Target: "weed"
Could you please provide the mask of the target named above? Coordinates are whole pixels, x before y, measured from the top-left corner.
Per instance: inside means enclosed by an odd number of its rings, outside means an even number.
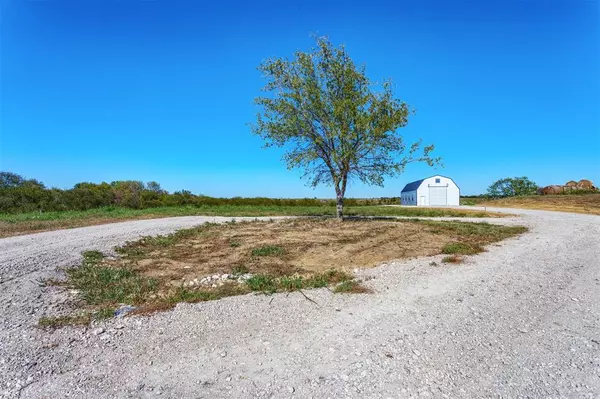
[[[106,319],[113,318],[115,314],[115,308],[106,307],[105,308],[101,308],[95,312],[93,314],[93,318],[96,320],[102,320]]]
[[[171,295],[167,297],[165,302],[172,306],[180,302],[194,303],[219,299],[224,297],[240,295],[248,293],[248,289],[243,286],[240,286],[236,284],[226,284],[214,289],[199,289],[195,290],[182,287],[178,287]]]
[[[239,247],[242,244],[238,241],[231,241],[230,243],[230,247],[235,248]]]
[[[477,253],[484,251],[484,249],[480,246],[467,243],[456,242],[452,242],[445,245],[442,249],[442,254],[456,254],[469,255]]]
[[[251,253],[252,256],[277,256],[282,255],[286,252],[285,251],[282,247],[278,246],[268,245],[267,246],[257,247],[259,248],[254,248]]]
[[[372,290],[362,285],[360,281],[352,280],[346,280],[337,285],[334,289],[334,293],[371,293]]]
[[[193,290],[182,287],[179,287],[172,295],[167,298],[167,302],[171,304],[175,304],[181,302],[185,302],[192,303],[205,301],[213,299],[217,299],[216,295],[212,292],[207,290]]]
[[[81,315],[63,316],[56,316],[42,317],[38,322],[38,326],[45,328],[58,328],[69,325],[87,325],[91,321],[90,314],[79,314]]]
[[[104,257],[104,256],[100,251],[94,250],[83,251],[82,254],[84,263],[88,264],[92,264],[99,263]]]
[[[138,303],[143,301],[147,296],[155,291],[157,287],[156,281],[152,279],[140,276],[132,270],[125,268],[116,268],[94,264],[89,264],[84,262],[80,267],[71,268],[66,270],[69,285],[80,291],[80,296],[90,305],[110,303]]]
[[[295,276],[291,277],[283,277],[279,279],[279,285],[283,290],[288,291],[294,291],[299,290],[304,288],[304,281],[302,277],[300,276]]]
[[[251,277],[250,279],[246,280],[246,283],[252,291],[259,291],[267,293],[272,293],[276,292],[277,288],[277,281],[271,276],[266,275],[262,274],[258,274]]]
[[[320,288],[328,286],[335,283],[351,280],[352,278],[351,276],[343,272],[333,269],[332,269],[324,273],[314,275],[309,278],[306,282],[306,286],[312,288]]]
[[[55,286],[65,286],[67,282],[59,280],[55,278],[49,278],[43,279],[45,278],[40,278],[36,280],[38,284],[38,286],[42,287]]]
[[[461,256],[455,255],[449,255],[451,256],[447,256],[442,259],[442,262],[445,263],[459,264],[463,262],[463,258]]]
[[[249,269],[244,265],[237,265],[232,268],[232,274],[235,275],[241,275],[249,273]]]

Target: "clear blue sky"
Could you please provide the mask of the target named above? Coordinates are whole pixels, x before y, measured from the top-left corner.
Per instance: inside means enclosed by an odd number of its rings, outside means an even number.
[[[45,1],[1,0],[1,71],[0,168],[43,180],[48,186],[67,188],[80,181],[157,180],[168,190],[185,189],[214,196],[333,197],[332,188],[313,189],[305,186],[298,173],[284,169],[278,150],[262,149],[260,139],[252,135],[247,123],[254,121],[256,110],[252,102],[264,83],[255,67],[269,56],[289,56],[297,49],[309,49],[313,44],[310,32],[328,36],[336,44],[344,44],[356,62],[367,66],[367,74],[374,80],[393,78],[398,97],[417,108],[417,113],[402,132],[409,140],[422,137],[426,143],[434,142],[446,167],[435,170],[423,165],[409,166],[402,177],[387,180],[384,189],[352,184],[348,197],[397,196],[404,183],[437,173],[454,177],[464,194],[481,193],[494,179],[525,174],[542,185],[584,178],[600,183],[600,2],[591,0],[487,1],[339,1],[321,5],[321,1],[218,2],[163,0],[49,0]]]

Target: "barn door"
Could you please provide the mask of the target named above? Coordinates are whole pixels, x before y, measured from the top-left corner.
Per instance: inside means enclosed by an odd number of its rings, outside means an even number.
[[[436,186],[438,187],[429,187],[429,204],[432,206],[447,206],[447,187],[442,187]]]

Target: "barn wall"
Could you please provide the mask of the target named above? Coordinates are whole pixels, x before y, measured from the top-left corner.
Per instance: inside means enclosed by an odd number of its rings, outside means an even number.
[[[458,206],[460,203],[460,192],[459,188],[452,179],[438,175],[437,176],[433,176],[424,180],[420,186],[417,191],[417,199],[421,196],[425,196],[426,201],[426,205],[430,205],[429,190],[429,186],[447,186],[447,206]],[[436,179],[440,179],[440,183],[435,182]]]
[[[401,204],[404,205],[417,205],[417,191],[409,191],[411,192],[407,192],[401,193]]]

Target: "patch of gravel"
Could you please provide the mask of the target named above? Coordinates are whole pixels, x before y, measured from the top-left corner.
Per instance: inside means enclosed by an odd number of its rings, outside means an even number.
[[[34,327],[39,317],[69,308],[68,299],[54,288],[37,286],[37,279],[54,276],[56,267],[75,264],[82,249],[108,250],[116,245],[143,235],[163,234],[206,221],[217,222],[231,218],[189,217],[128,222],[0,239],[0,304],[2,311],[0,338],[0,397],[51,397],[357,397],[600,397],[600,216],[506,209],[493,210],[522,214],[519,218],[491,219],[492,223],[528,225],[531,232],[489,247],[485,253],[469,257],[464,265],[444,265],[440,256],[396,262],[356,272],[375,294],[333,294],[326,289],[304,291],[317,305],[298,293],[267,296],[253,294],[197,304],[179,304],[174,310],[147,317],[139,316],[120,318],[82,328],[71,327],[49,332]]]

